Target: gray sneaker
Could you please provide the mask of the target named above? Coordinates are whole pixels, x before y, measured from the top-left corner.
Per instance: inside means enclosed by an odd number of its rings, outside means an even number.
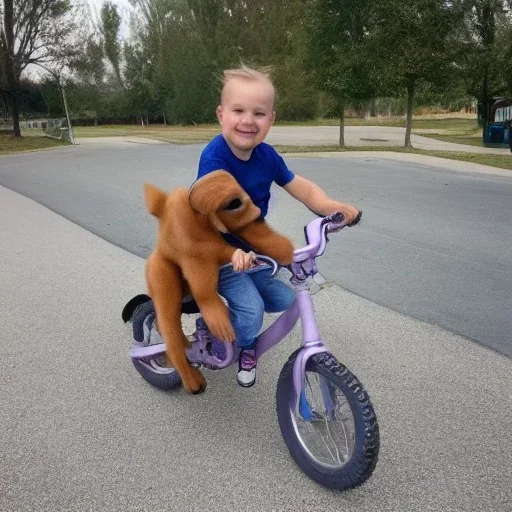
[[[244,350],[242,349],[240,353],[239,360],[239,369],[237,375],[237,381],[240,386],[245,387],[250,387],[254,385],[256,378],[256,354],[254,349],[248,349]]]

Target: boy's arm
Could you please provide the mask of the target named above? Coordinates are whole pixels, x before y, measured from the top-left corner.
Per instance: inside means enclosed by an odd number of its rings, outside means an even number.
[[[336,201],[328,197],[326,193],[317,185],[301,176],[295,175],[295,178],[283,187],[286,191],[296,199],[300,201],[312,211],[319,215],[326,216],[338,211],[342,212],[348,225],[359,215],[359,210],[353,206],[349,204]]]

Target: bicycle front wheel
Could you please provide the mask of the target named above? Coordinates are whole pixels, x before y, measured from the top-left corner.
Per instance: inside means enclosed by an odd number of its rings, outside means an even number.
[[[293,382],[293,367],[300,349],[292,354],[282,370],[277,384],[276,401],[277,414],[281,432],[291,455],[297,464],[310,478],[331,489],[343,490],[361,485],[370,477],[376,465],[379,451],[379,429],[374,410],[368,395],[356,377],[330,353],[321,353],[313,356],[307,361],[304,385],[297,404]]]

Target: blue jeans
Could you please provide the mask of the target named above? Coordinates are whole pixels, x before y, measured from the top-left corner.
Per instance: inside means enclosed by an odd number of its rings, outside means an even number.
[[[218,293],[227,300],[231,322],[235,331],[237,346],[241,348],[253,348],[255,339],[262,326],[264,312],[270,313],[284,311],[291,305],[295,298],[295,291],[280,280],[271,278],[272,269],[268,267],[259,268],[246,272],[236,272],[229,266],[220,269]]]

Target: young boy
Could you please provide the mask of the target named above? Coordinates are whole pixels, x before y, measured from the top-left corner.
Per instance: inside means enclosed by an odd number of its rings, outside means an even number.
[[[264,218],[267,213],[271,186],[273,182],[284,188],[289,194],[320,215],[328,215],[339,210],[343,213],[348,224],[355,220],[359,212],[355,207],[331,199],[314,183],[291,172],[277,152],[264,141],[275,119],[274,102],[275,90],[267,72],[245,67],[224,71],[221,102],[216,111],[223,132],[211,141],[201,153],[197,179],[215,170],[223,169],[231,173],[260,209]],[[252,272],[240,272],[251,268],[254,256],[249,247],[235,237],[225,234],[226,241],[241,249],[233,257],[233,268],[222,268],[219,277],[219,293],[227,300],[232,324],[236,334],[237,346],[241,348],[237,381],[241,386],[250,387],[255,383],[256,376],[255,339],[262,325],[264,312],[282,312],[294,301],[294,291],[281,281],[270,278],[271,271],[267,268],[262,270],[256,269]]]

